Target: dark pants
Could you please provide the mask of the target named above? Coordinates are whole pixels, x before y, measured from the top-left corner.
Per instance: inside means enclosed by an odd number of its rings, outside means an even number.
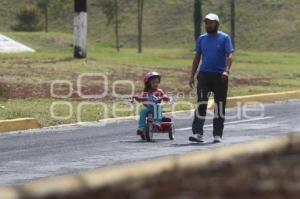
[[[212,73],[206,73],[200,72],[197,77],[198,82],[197,87],[197,94],[198,100],[197,108],[195,111],[195,115],[194,120],[192,126],[192,130],[194,134],[198,133],[199,134],[203,134],[203,128],[205,120],[207,107],[208,98],[210,93],[213,92],[214,94],[215,108],[214,112],[213,127],[213,135],[222,137],[223,133],[225,116],[225,110],[226,102],[228,87],[228,79],[222,79],[222,74]]]

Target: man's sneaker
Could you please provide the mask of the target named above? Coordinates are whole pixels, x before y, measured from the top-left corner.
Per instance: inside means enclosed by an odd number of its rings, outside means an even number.
[[[222,140],[223,139],[219,136],[214,136],[214,143],[220,143]]]
[[[193,142],[204,142],[203,135],[201,134],[196,134],[193,136],[189,137],[189,140]]]

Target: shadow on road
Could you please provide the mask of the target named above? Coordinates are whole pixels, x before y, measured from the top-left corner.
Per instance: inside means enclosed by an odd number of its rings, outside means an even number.
[[[119,142],[124,143],[152,143],[167,142],[173,142],[168,139],[155,139],[150,142],[145,141],[141,140],[122,140]]]
[[[211,142],[201,143],[197,143],[189,142],[191,143],[179,144],[172,144],[173,147],[179,147],[194,146],[206,146],[215,144],[217,143]]]

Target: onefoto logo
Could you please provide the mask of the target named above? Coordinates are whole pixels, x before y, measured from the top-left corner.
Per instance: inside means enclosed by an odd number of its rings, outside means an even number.
[[[61,99],[61,101],[57,101],[52,103],[50,107],[50,113],[52,118],[56,120],[67,120],[72,118],[76,111],[77,122],[83,122],[82,115],[83,109],[88,106],[97,106],[101,108],[101,113],[100,114],[104,120],[108,118],[109,104],[102,102],[104,98],[108,96],[108,79],[106,75],[102,73],[85,73],[78,76],[76,83],[77,90],[74,90],[72,82],[68,80],[56,80],[51,83],[51,88],[50,92],[52,97],[57,99]],[[135,91],[135,87],[133,82],[128,80],[118,80],[113,82],[112,87],[112,91],[111,96],[117,99],[127,99],[134,95]],[[103,92],[94,94],[84,94],[82,90],[83,86],[84,79],[88,79],[90,78],[101,80],[102,84]],[[121,111],[133,111],[134,107],[128,105],[128,109],[125,110],[118,108],[118,105],[124,104],[124,102],[116,102],[111,105],[113,110],[112,115],[114,117],[118,117],[118,113]],[[94,102],[88,101],[83,101],[79,103],[76,109],[74,109],[73,104],[66,99],[70,99],[75,92],[81,100],[87,100],[94,99]],[[118,94],[116,88],[121,85],[126,86],[130,85],[129,94]],[[59,94],[55,91],[57,87],[63,85],[68,87],[68,92],[64,94]],[[63,107],[69,111],[63,116],[56,114],[57,110],[59,110],[59,106],[61,108]]]
[[[117,80],[112,82],[111,87],[111,92],[109,92],[109,83],[107,75],[100,73],[83,73],[77,77],[76,86],[77,90],[74,90],[73,83],[68,80],[56,80],[51,83],[51,97],[53,98],[60,99],[60,101],[53,102],[50,107],[50,113],[52,118],[56,120],[67,120],[72,118],[76,113],[77,122],[83,124],[83,110],[89,106],[94,107],[99,107],[99,117],[101,114],[101,121],[98,125],[106,125],[106,119],[108,119],[110,114],[114,118],[119,117],[129,112],[133,115],[138,115],[140,109],[144,105],[139,103],[131,104],[128,103],[128,99],[132,97],[136,92],[134,81],[128,80]],[[188,95],[186,95],[182,92],[176,93],[168,92],[167,94],[173,97],[174,101],[170,106],[169,114],[175,119],[187,119],[192,121],[195,116],[200,118],[204,117],[193,111],[181,112],[176,111],[182,107],[191,111],[200,105],[206,106],[212,102],[204,102],[194,103],[196,95],[192,92]],[[233,111],[226,115],[226,119],[250,119],[264,117],[265,110],[263,104],[258,102],[249,102],[245,103],[237,102],[237,103]],[[85,94],[82,92],[84,79],[89,79],[89,78],[101,80],[101,93]],[[69,100],[75,92],[81,100],[75,108],[74,106]],[[208,110],[205,119],[213,119],[217,114],[217,109],[213,110]],[[57,94],[56,88],[63,85],[68,87],[68,92],[64,94]],[[118,86],[130,88],[126,94],[121,94],[117,92]],[[63,115],[56,114],[60,108],[68,109],[67,113]],[[106,103],[104,99],[106,97],[111,97],[116,100]],[[223,113],[218,114],[222,115]]]

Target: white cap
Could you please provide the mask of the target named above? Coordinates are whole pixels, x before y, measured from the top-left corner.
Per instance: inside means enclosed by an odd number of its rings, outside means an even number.
[[[211,13],[210,13],[206,15],[204,20],[207,19],[214,21],[215,21],[219,22],[219,18],[218,15]]]

